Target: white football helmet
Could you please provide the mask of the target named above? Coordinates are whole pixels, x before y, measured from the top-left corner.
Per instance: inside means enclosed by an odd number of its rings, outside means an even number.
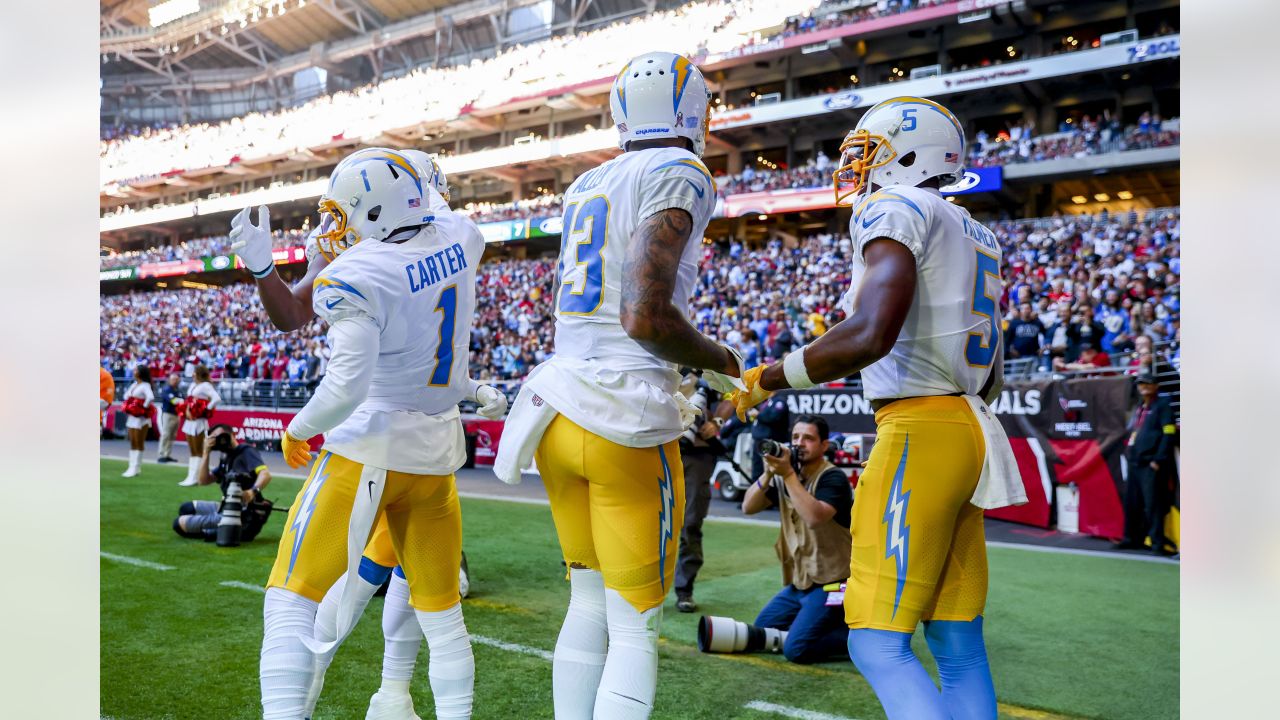
[[[408,149],[401,152],[413,162],[427,183],[439,193],[447,203],[450,199],[449,185],[445,174],[434,157],[424,151],[413,149]]]
[[[842,143],[839,166],[833,176],[836,205],[852,205],[859,195],[874,185],[881,187],[896,185],[917,186],[930,178],[941,177],[941,185],[950,185],[963,179],[964,134],[960,122],[948,109],[933,101],[918,97],[904,96],[883,101],[867,111]]]
[[[636,57],[625,64],[615,80],[610,95],[611,114],[619,132],[619,146],[625,151],[629,141],[653,138],[683,137],[692,140],[694,153],[699,156],[703,154],[709,129],[708,103],[709,95],[705,80],[697,67],[685,57],[671,52],[651,52]]]
[[[321,253],[330,260],[364,239],[384,240],[398,229],[428,224],[434,220],[425,192],[424,178],[413,162],[402,153],[386,148],[369,148],[355,152],[340,162],[331,175],[328,186],[319,203],[324,231],[316,235],[317,246]]]

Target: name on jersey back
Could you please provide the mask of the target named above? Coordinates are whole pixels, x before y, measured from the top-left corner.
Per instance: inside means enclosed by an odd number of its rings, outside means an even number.
[[[464,252],[459,242],[422,258],[411,264],[405,266],[411,292],[417,293],[455,275],[468,267]]]

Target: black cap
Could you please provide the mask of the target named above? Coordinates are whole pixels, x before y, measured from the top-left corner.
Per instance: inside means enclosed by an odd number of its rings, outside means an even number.
[[[1158,381],[1149,373],[1143,372],[1136,376],[1135,381],[1136,384],[1158,384]]]

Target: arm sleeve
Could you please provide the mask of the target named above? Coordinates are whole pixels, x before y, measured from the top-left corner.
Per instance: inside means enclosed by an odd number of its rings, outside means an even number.
[[[346,420],[367,395],[379,348],[379,329],[369,316],[353,315],[338,320],[331,326],[328,335],[328,342],[332,349],[332,355],[327,372],[312,397],[290,423],[288,429],[290,435],[299,439],[308,439],[331,430]]]
[[[714,206],[716,190],[713,178],[702,162],[689,152],[662,153],[660,160],[641,177],[638,190],[639,204],[639,219],[643,220],[661,211],[672,208],[685,210],[692,216],[696,227],[706,223]]]
[[[209,385],[209,391],[211,394],[211,398],[208,406],[211,410],[221,404],[222,398],[220,394],[211,382]]]
[[[918,265],[922,262],[929,231],[929,220],[927,214],[927,207],[902,188],[896,187],[882,190],[870,195],[854,213],[850,221],[851,234],[855,239],[855,253],[861,258],[866,245],[874,239],[887,238],[901,243],[909,249]]]

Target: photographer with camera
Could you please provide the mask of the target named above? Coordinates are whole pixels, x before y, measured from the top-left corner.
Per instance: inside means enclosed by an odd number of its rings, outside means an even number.
[[[744,496],[743,510],[748,516],[777,505],[782,523],[775,549],[782,566],[784,587],[764,606],[752,626],[725,618],[703,617],[699,628],[699,647],[705,652],[780,651],[793,663],[811,663],[849,659],[841,591],[829,592],[824,586],[837,585],[849,576],[851,548],[850,519],[854,496],[846,474],[827,460],[829,428],[824,418],[803,414],[792,426],[790,447],[767,439],[757,443],[766,468]]]
[[[677,610],[686,613],[694,612],[697,608],[693,595],[694,581],[704,561],[702,546],[702,526],[709,509],[711,494],[710,480],[718,457],[729,454],[719,437],[722,426],[733,411],[732,404],[722,401],[719,393],[707,385],[700,370],[687,369],[680,388],[697,411],[697,416],[679,439],[680,455],[684,473],[686,507],[680,540],[674,582]]]
[[[203,486],[218,481],[223,495],[222,502],[196,500],[183,503],[172,527],[180,536],[194,539],[217,540],[219,545],[234,545],[254,539],[269,518],[273,504],[260,495],[272,479],[265,461],[255,448],[238,443],[231,426],[219,423],[209,430],[197,473],[197,484]],[[222,453],[221,461],[215,470],[210,470],[212,452]]]

